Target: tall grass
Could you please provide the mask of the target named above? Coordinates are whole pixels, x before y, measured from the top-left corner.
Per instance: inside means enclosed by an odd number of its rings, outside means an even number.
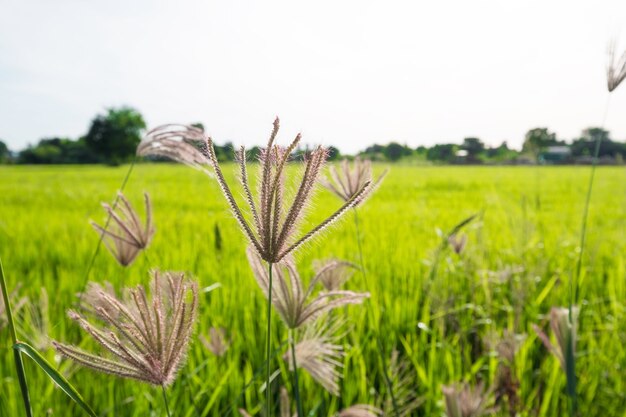
[[[372,339],[365,309],[350,309],[344,314],[354,326],[349,334],[340,399],[331,397],[304,373],[300,379],[303,408],[328,417],[348,405],[359,403],[380,404],[386,384],[379,363],[380,352],[398,351],[409,360],[418,395],[425,399],[415,415],[440,415],[443,410],[441,386],[456,381],[495,383],[498,361],[481,340],[493,332],[503,329],[528,334],[515,357],[514,376],[519,380],[520,416],[550,416],[567,414],[569,406],[564,375],[530,330],[553,305],[567,305],[569,298],[568,277],[575,274],[577,238],[586,172],[577,168],[540,168],[543,180],[540,206],[520,207],[520,200],[534,198],[533,168],[418,168],[397,166],[359,214],[361,230],[368,231],[362,247],[372,296],[367,306],[381,321],[381,347]],[[199,342],[191,347],[183,379],[170,388],[170,404],[175,415],[236,415],[233,411],[242,406],[257,415],[265,394],[258,391],[264,378],[258,370],[264,363],[265,303],[244,260],[245,245],[215,185],[199,173],[171,165],[137,165],[125,195],[139,207],[143,190],[151,193],[157,230],[150,252],[163,269],[187,270],[198,278],[203,288],[219,281],[223,287],[200,298],[200,332],[207,332],[210,326],[225,327],[231,344],[222,358],[209,354]],[[74,303],[83,274],[98,238],[86,221],[103,219],[98,202],[113,196],[127,167],[114,168],[88,167],[2,167],[0,187],[0,248],[9,276],[22,276],[23,294],[35,299],[42,285],[56,294],[50,309],[52,338],[80,342],[78,330],[64,322],[64,309]],[[626,243],[623,238],[625,195],[618,192],[626,181],[624,169],[598,167],[594,184],[594,209],[588,214],[595,233],[588,234],[584,261],[587,275],[579,294],[586,306],[581,312],[577,364],[579,379],[579,414],[589,416],[623,416],[626,387],[622,372],[626,368],[625,277]],[[63,369],[91,406],[103,415],[143,416],[160,407],[158,396],[146,395],[142,386],[62,365]],[[344,222],[297,260],[305,271],[314,259],[335,257],[358,262],[353,223]],[[435,229],[450,230],[457,222],[482,209],[485,215],[466,230],[468,241],[462,258],[448,250],[439,257],[436,276],[427,301],[422,291],[440,241]],[[117,287],[143,282],[150,264],[141,256],[129,269],[120,268],[110,256],[97,256],[91,279],[112,281]],[[35,416],[50,410],[59,415],[79,415],[58,391],[51,388],[44,376],[26,368],[30,389],[38,394],[32,405]],[[0,383],[0,415],[18,415],[21,411],[19,385],[5,377]],[[329,194],[321,191],[310,223],[322,219],[337,201]],[[13,365],[12,351],[0,349],[0,370]],[[287,331],[274,321],[271,328],[276,340],[287,340]],[[214,251],[214,223],[220,224],[222,252]],[[288,385],[291,377],[285,364],[279,360],[279,381]],[[364,279],[357,274],[347,284],[349,288],[363,289]],[[54,361],[51,350],[43,355]],[[496,415],[509,415],[503,408]]]

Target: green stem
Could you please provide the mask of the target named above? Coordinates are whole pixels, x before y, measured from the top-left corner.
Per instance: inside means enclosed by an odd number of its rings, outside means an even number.
[[[359,253],[359,260],[363,275],[366,281],[367,281],[366,274],[366,271],[363,259],[363,255],[361,238],[359,224],[358,212],[356,207],[353,207],[354,218],[355,224],[356,233],[356,237]]]
[[[32,410],[24,367],[22,360],[21,353],[17,350],[13,349],[15,364],[25,409],[27,417],[32,417]],[[0,261],[0,284],[6,311],[9,330],[13,344],[14,346],[18,343],[13,317],[9,297],[9,293],[7,287],[4,273],[1,258]]]
[[[399,408],[395,396],[392,383],[387,373],[387,370],[384,362],[383,348],[379,334],[377,336],[377,342],[380,354],[381,361],[383,373],[389,394],[391,398],[395,416],[400,417]]]
[[[86,287],[89,275],[94,265],[97,256],[101,247],[104,236],[104,234],[101,234],[97,244],[94,252],[92,256],[82,281],[79,299],[79,305],[82,301],[82,298]],[[135,157],[132,161],[120,187],[120,192],[124,192],[123,191],[126,185],[132,172],[137,158]],[[117,194],[113,203],[112,208],[114,211],[119,201],[119,197]],[[111,218],[111,214],[109,214],[105,223],[104,229],[106,230],[108,228]]]
[[[292,358],[293,367],[294,385],[294,393],[296,401],[297,407],[297,416],[304,416],[304,414],[300,394],[299,389],[298,374],[297,363],[295,347],[295,343],[294,330],[290,328],[290,333],[289,337],[290,341]]]
[[[373,290],[369,286],[367,278],[367,273],[363,259],[363,254],[359,223],[358,212],[355,206],[353,208],[356,238],[359,252],[359,259],[361,270],[366,288],[371,291]],[[392,400],[395,416],[400,417],[399,411],[389,376],[385,364],[384,357],[381,355],[381,365],[382,371],[389,394]],[[376,330],[376,337],[380,353],[382,354],[383,351],[380,339],[380,324],[378,324],[378,328]],[[368,307],[368,312],[372,311]],[[378,323],[373,318],[372,321]],[[294,365],[295,363],[295,356],[294,358]]]
[[[163,384],[161,385],[163,398],[164,401],[167,414],[168,417],[171,417],[170,408],[169,410],[169,405],[166,393],[165,387]]]
[[[272,263],[268,261],[269,279],[268,304],[267,307],[267,332],[266,355],[266,415],[271,417],[271,400],[270,389],[271,367],[270,362],[271,356],[271,325],[272,291],[272,286],[273,282],[272,277]]]

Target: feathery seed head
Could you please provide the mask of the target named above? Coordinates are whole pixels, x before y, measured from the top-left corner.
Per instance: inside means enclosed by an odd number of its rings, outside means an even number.
[[[137,156],[153,156],[164,157],[192,167],[212,177],[212,175],[206,167],[209,163],[207,155],[207,138],[203,130],[194,126],[170,124],[160,126],[148,132],[137,148]]]
[[[350,201],[368,182],[373,184],[366,193],[361,194],[355,206],[361,204],[378,188],[388,171],[388,169],[381,174],[376,181],[372,183],[372,169],[370,160],[362,160],[358,157],[355,157],[352,167],[346,158],[341,163],[339,171],[334,165],[329,168],[330,176],[329,178],[321,180],[323,186],[336,195],[344,201]]]
[[[479,417],[492,413],[493,409],[488,408],[490,399],[490,392],[485,392],[482,382],[472,389],[468,384],[461,385],[457,384],[448,386],[442,386],[445,401],[446,413],[448,417]]]
[[[326,320],[321,319],[316,323],[307,327],[300,342],[296,344],[295,349],[296,362],[298,367],[307,371],[313,379],[321,385],[330,393],[337,396],[339,395],[339,387],[338,383],[342,373],[338,370],[343,367],[343,358],[345,354],[342,346],[337,343],[340,336],[337,332],[343,323],[340,321],[335,321],[330,323]],[[290,370],[293,370],[293,363],[290,359],[289,351],[284,356],[284,360],[289,363]]]
[[[623,53],[616,63],[616,44],[615,40],[611,40],[608,45],[607,52],[608,60],[606,69],[607,73],[607,87],[609,92],[611,92],[617,88],[626,77],[626,52]]]
[[[551,341],[549,337],[538,326],[533,325],[534,330],[546,348],[557,357],[560,362],[563,371],[567,372],[568,361],[573,360],[568,353],[568,349],[571,345],[571,354],[575,356],[577,339],[577,333],[576,329],[579,311],[577,307],[572,307],[572,315],[573,323],[570,322],[569,311],[567,308],[561,308],[553,307],[550,312],[550,327],[557,341],[556,347]]]
[[[237,153],[237,159],[239,163],[240,179],[252,219],[248,221],[236,201],[225,179],[220,167],[210,138],[208,138],[208,156],[221,189],[235,217],[249,240],[262,259],[271,263],[277,263],[287,255],[296,250],[338,219],[350,208],[356,205],[369,190],[370,182],[366,182],[344,205],[315,227],[300,237],[296,237],[299,228],[327,157],[327,150],[321,147],[315,149],[305,157],[303,173],[293,199],[288,202],[283,190],[286,180],[286,168],[289,158],[294,151],[301,138],[299,133],[288,147],[282,147],[274,143],[279,127],[279,121],[276,117],[266,148],[261,151],[259,159],[260,163],[257,196],[253,196],[248,177],[245,148],[243,146]]]
[[[166,386],[172,383],[185,357],[197,313],[198,293],[196,283],[185,278],[183,273],[152,271],[153,279],[151,283],[151,298],[142,285],[128,291],[125,299],[119,299],[100,288],[99,295],[100,299],[94,307],[102,324],[98,326],[94,325],[74,310],[68,310],[68,317],[77,322],[97,342],[109,353],[110,358],[89,353],[77,347],[53,341],[53,345],[60,354],[84,366],[101,372],[142,381],[155,385]],[[98,286],[91,286],[90,290],[94,292],[98,291]]]
[[[452,248],[454,252],[458,255],[462,253],[465,248],[467,241],[467,235],[465,234],[459,235],[455,233],[452,233],[448,238],[448,243]]]
[[[150,198],[148,194],[144,193],[146,221],[143,225],[138,215],[124,195],[120,192],[118,195],[118,204],[112,207],[104,202],[102,205],[110,217],[111,223],[108,229],[99,225],[92,221],[91,223],[94,229],[101,235],[106,246],[110,252],[122,266],[127,266],[131,264],[137,256],[139,252],[148,246],[152,238],[155,231],[152,221],[152,214]]]
[[[336,290],[314,294],[315,286],[322,279],[319,274],[311,280],[305,291],[302,281],[292,258],[287,257],[277,264],[272,264],[274,287],[272,293],[272,304],[288,328],[294,329],[314,320],[322,314],[338,307],[349,304],[361,304],[364,299],[369,297],[369,293],[358,293],[351,291]],[[247,252],[248,258],[257,282],[266,297],[268,297],[269,289],[269,273],[257,252],[251,246]]]
[[[21,287],[21,283],[18,283],[8,296],[11,304],[11,309],[13,313],[17,315],[20,311],[28,302],[28,298],[24,296],[18,298],[18,292]],[[4,297],[1,296],[2,289],[0,287],[0,330],[4,328],[8,324],[8,320],[6,312],[6,306],[4,302]]]
[[[384,415],[395,415],[395,406],[397,406],[397,411],[400,417],[406,417],[411,416],[416,409],[423,403],[423,399],[416,396],[416,379],[410,363],[406,359],[400,358],[398,350],[393,350],[389,364],[388,371],[391,387],[391,392],[387,395],[383,405],[384,411]]]
[[[339,290],[342,285],[348,280],[350,279],[354,272],[360,268],[356,265],[350,262],[332,259],[324,262],[314,261],[313,267],[316,272],[316,276],[313,280],[319,280],[327,291],[332,291]]]
[[[227,351],[229,346],[224,329],[220,328],[211,327],[209,331],[209,340],[205,337],[201,335],[200,339],[205,348],[215,355],[219,357],[223,356]]]
[[[349,407],[339,412],[336,416],[339,417],[378,417],[384,415],[382,410],[373,406],[369,405],[362,404],[358,404]]]

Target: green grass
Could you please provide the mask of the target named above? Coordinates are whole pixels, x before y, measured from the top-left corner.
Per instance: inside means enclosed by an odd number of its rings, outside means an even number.
[[[497,359],[481,342],[488,333],[508,330],[528,334],[516,357],[515,374],[519,381],[523,416],[565,416],[568,409],[564,373],[531,330],[532,323],[548,327],[544,316],[552,306],[566,306],[569,298],[569,278],[575,274],[580,226],[589,168],[571,167],[393,167],[379,191],[358,211],[371,296],[364,306],[351,306],[346,309],[351,328],[346,340],[346,355],[341,398],[330,397],[304,371],[299,374],[305,411],[316,409],[315,415],[325,416],[354,403],[378,403],[385,388],[380,355],[388,362],[394,348],[411,363],[416,393],[425,399],[416,415],[439,416],[444,412],[440,385],[462,380],[491,384],[496,377]],[[157,233],[149,249],[129,269],[120,268],[106,251],[99,252],[89,279],[121,286],[147,282],[149,268],[189,271],[205,287],[219,281],[222,287],[202,296],[197,334],[206,334],[212,325],[226,328],[232,345],[223,359],[214,357],[198,341],[192,345],[187,362],[168,395],[174,416],[224,416],[231,406],[244,407],[253,413],[260,412],[265,397],[259,390],[263,376],[266,305],[245,258],[246,243],[214,181],[186,167],[170,165],[136,165],[124,194],[141,210],[143,190],[151,193]],[[104,221],[100,201],[112,201],[128,167],[51,167],[0,167],[0,251],[10,289],[22,282],[21,295],[28,295],[36,305],[42,286],[50,293],[50,338],[79,344],[83,339],[77,325],[66,319],[65,310],[73,306],[98,239],[87,220]],[[580,416],[626,416],[626,171],[622,168],[598,168],[591,206],[580,293],[581,307],[577,365]],[[165,414],[158,388],[93,372],[59,360],[50,349],[43,354],[59,367],[99,416],[160,416]],[[310,277],[312,260],[335,257],[359,262],[351,215],[296,256],[304,275]],[[80,416],[82,412],[30,362],[25,362],[34,415]],[[24,414],[7,328],[0,330],[0,416],[19,416]],[[460,257],[449,251],[443,252],[427,297],[424,291],[440,240],[436,228],[446,231],[477,211],[481,215],[464,230],[470,238],[465,252]],[[319,191],[309,221],[320,219],[341,204],[329,192]],[[287,340],[287,331],[275,319],[275,349]],[[286,363],[277,359],[273,367],[282,367],[282,382],[292,392]],[[379,319],[383,352],[378,346],[369,317]],[[220,252],[215,250],[214,224],[219,224],[224,246]],[[357,274],[347,283],[349,289],[363,290],[363,277]],[[233,165],[224,168],[234,182]],[[25,330],[30,327],[24,318],[17,325]],[[247,390],[243,388],[257,372],[257,378]],[[509,267],[516,271],[508,277],[501,272]],[[28,329],[19,336],[29,341]]]

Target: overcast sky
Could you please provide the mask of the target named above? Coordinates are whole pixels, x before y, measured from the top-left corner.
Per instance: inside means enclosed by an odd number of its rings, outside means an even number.
[[[620,48],[626,47],[626,1],[366,1],[362,0],[272,1],[109,1],[104,2],[0,0],[0,136],[14,151],[51,135],[75,137],[85,133],[93,116],[111,106],[130,105],[141,111],[150,127],[169,122],[189,123],[201,121],[218,143],[229,140],[241,145],[264,143],[275,115],[280,115],[284,143],[301,130],[306,142],[337,145],[342,151],[353,152],[372,143],[384,143],[393,140],[415,146],[440,142],[461,142],[464,137],[475,136],[492,145],[506,141],[519,148],[527,129],[546,125],[562,139],[571,139],[587,126],[601,124],[607,96],[605,84],[606,43],[612,37],[618,37]],[[613,92],[607,124],[616,139],[626,140],[626,86]]]

